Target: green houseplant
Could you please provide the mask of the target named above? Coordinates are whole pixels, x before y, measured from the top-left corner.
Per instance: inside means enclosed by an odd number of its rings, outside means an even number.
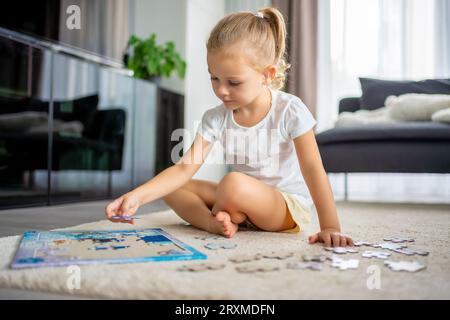
[[[130,36],[128,43],[128,51],[124,57],[124,62],[126,66],[134,72],[134,77],[151,80],[157,80],[163,77],[169,77],[175,70],[179,77],[183,79],[185,77],[186,63],[176,51],[174,43],[170,41],[166,42],[163,46],[156,43],[156,34],[152,33],[147,39],[142,39],[134,35]]]

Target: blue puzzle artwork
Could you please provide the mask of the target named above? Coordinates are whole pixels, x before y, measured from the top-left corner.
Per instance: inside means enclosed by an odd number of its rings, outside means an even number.
[[[24,235],[11,266],[15,269],[20,268],[96,264],[133,263],[153,261],[186,260],[207,259],[207,256],[175,238],[159,228],[111,231],[74,231],[70,232],[54,231],[43,232],[33,231],[26,231]]]

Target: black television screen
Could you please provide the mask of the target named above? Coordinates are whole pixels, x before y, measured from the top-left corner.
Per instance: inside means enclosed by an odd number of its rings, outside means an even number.
[[[41,39],[68,45],[77,48],[121,62],[124,54],[129,36],[128,24],[129,18],[129,0],[91,0],[87,1],[77,0],[38,0],[34,1],[14,0],[3,3],[0,10],[0,27],[18,32]]]
[[[7,1],[1,5],[0,16],[0,26],[11,30],[24,33],[28,35],[34,36],[48,40],[59,41],[60,6],[60,0],[29,1],[19,0],[15,0],[13,1]]]

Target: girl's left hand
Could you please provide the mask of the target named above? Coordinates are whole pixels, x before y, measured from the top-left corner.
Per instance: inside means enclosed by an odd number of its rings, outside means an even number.
[[[330,247],[330,246],[337,247],[354,246],[353,240],[349,237],[342,234],[337,230],[333,229],[325,229],[315,234],[308,237],[309,244],[313,244],[317,242],[325,243],[325,246]]]

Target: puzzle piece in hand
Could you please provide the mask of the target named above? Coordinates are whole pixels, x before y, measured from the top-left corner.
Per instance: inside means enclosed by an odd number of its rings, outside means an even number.
[[[416,272],[422,270],[426,268],[426,265],[423,264],[417,261],[400,261],[396,262],[387,260],[383,262],[386,265],[392,270],[395,271],[401,271]]]
[[[250,255],[241,254],[243,255],[232,256],[234,257],[229,258],[229,260],[235,263],[251,262],[252,261],[258,260],[262,257],[258,254]]]
[[[136,219],[140,219],[138,217],[126,216],[112,216],[111,219],[116,220],[120,220],[122,219],[127,222],[132,222]]]
[[[305,262],[300,262],[296,261],[298,262],[291,262],[287,264],[287,268],[290,269],[308,269],[316,271],[318,271],[322,270],[322,263],[318,262],[311,261]]]
[[[392,253],[381,251],[364,251],[362,254],[363,257],[370,258],[374,257],[376,258],[383,259],[383,260],[388,258],[391,254]]]
[[[206,236],[197,236],[193,237],[196,239],[205,240],[221,240],[228,239],[222,236],[214,235],[208,235]]]
[[[373,244],[369,242],[365,241],[354,241],[354,246],[358,247],[361,246],[372,246]]]
[[[337,268],[338,268],[341,270],[353,269],[357,269],[359,265],[359,260],[355,259],[353,259],[345,260],[338,257],[333,257],[332,259],[331,266]]]
[[[230,243],[222,242],[220,243],[208,243],[204,245],[204,247],[211,250],[226,249],[233,249],[237,247],[237,244],[233,243]]]
[[[204,263],[199,263],[201,264],[184,265],[177,269],[178,271],[182,271],[199,272],[213,270],[219,270],[225,268],[225,266],[224,264]]]
[[[395,243],[413,242],[416,241],[413,238],[400,236],[389,236],[391,237],[386,237],[382,239],[385,241],[389,241]]]
[[[358,251],[358,250],[346,247],[324,247],[324,249],[328,251],[332,251],[334,253],[338,254],[353,253],[357,253]]]
[[[398,249],[393,249],[392,251],[403,254],[404,254],[409,256],[418,254],[416,255],[426,256],[430,253],[426,251],[417,250],[409,248],[400,248]]]
[[[279,267],[275,266],[272,266],[264,264],[255,264],[251,265],[247,265],[235,267],[238,272],[245,273],[267,272],[269,272],[279,270]]]
[[[295,254],[292,252],[280,253],[272,252],[267,254],[262,254],[263,259],[264,258],[272,259],[276,259],[283,260],[291,257]]]
[[[325,255],[306,255],[306,254],[302,256],[303,261],[306,262],[323,262],[327,260],[329,258]]]

